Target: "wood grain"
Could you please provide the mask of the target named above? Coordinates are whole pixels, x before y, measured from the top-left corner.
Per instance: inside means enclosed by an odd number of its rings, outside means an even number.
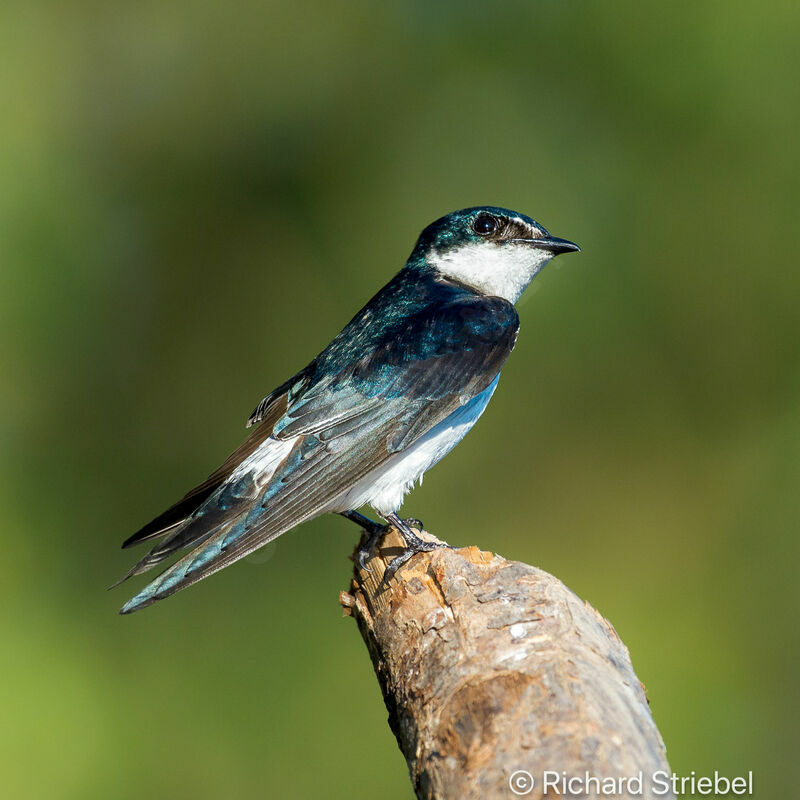
[[[340,597],[344,609],[355,618],[371,656],[389,714],[389,723],[406,758],[416,795],[427,800],[460,800],[515,797],[508,784],[514,771],[527,770],[536,782],[527,798],[608,796],[601,794],[542,792],[542,778],[546,769],[569,777],[626,778],[643,774],[642,793],[627,785],[615,797],[656,797],[648,781],[657,769],[669,773],[664,744],[653,720],[643,688],[633,670],[629,653],[610,623],[553,576],[537,568],[470,547],[457,550],[441,549],[414,556],[387,585],[381,583],[386,563],[399,552],[402,541],[393,529],[383,539],[380,550],[368,563],[371,573],[355,568],[351,588]]]

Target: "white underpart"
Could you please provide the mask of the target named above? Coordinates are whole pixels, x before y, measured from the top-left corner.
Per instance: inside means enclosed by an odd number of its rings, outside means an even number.
[[[233,482],[247,473],[252,473],[254,481],[260,490],[272,477],[277,469],[288,456],[298,437],[293,437],[286,440],[278,440],[270,436],[247,458],[238,466],[229,478],[229,482]]]
[[[342,511],[357,508],[369,504],[381,515],[398,511],[404,498],[418,480],[421,485],[424,473],[451,451],[465,436],[484,411],[499,381],[499,374],[486,389],[449,415],[405,450],[390,457],[382,466],[370,473],[326,506],[325,511]],[[265,486],[289,455],[298,437],[282,440],[269,437],[234,470],[228,480],[232,482],[250,472],[259,490]]]
[[[432,266],[444,276],[455,280],[488,295],[502,297],[515,304],[533,278],[553,256],[552,252],[523,243],[506,242],[500,243],[486,241],[473,243],[444,252],[433,252],[428,259]]]
[[[391,457],[379,468],[368,475],[336,500],[329,510],[340,511],[358,508],[369,503],[380,515],[396,512],[402,504],[405,495],[419,479],[421,483],[425,471],[434,465],[460,442],[484,411],[498,383],[499,374],[486,389],[448,416],[405,450]]]

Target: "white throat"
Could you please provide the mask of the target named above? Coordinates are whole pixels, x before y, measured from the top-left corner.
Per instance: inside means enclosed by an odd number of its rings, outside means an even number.
[[[517,301],[530,282],[554,254],[523,243],[506,243],[480,242],[466,245],[443,253],[435,251],[428,258],[429,263],[445,277],[458,281],[484,294],[502,297],[513,303]]]

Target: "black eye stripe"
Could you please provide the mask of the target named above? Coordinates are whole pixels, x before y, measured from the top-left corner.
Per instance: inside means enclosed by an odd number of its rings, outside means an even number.
[[[472,225],[473,230],[480,235],[488,235],[495,232],[498,229],[499,223],[498,219],[492,215],[487,213],[482,213],[477,216]]]

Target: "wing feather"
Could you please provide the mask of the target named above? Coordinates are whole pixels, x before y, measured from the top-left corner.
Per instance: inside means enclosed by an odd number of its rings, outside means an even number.
[[[203,526],[193,538],[176,531],[163,544],[170,552],[192,543],[195,547],[161,574],[123,607],[122,614],[138,610],[205,578],[268,543],[294,526],[334,507],[335,500],[397,452],[405,448],[484,389],[495,379],[515,344],[519,323],[514,306],[500,298],[484,297],[458,290],[445,302],[430,304],[405,320],[401,329],[394,327],[365,354],[345,360],[338,370],[316,375],[315,370],[324,359],[325,353],[280,389],[284,393],[277,399],[268,397],[255,409],[250,421],[261,422],[256,434],[264,430],[259,444],[270,441],[291,443],[291,450],[263,487]],[[241,463],[246,443],[225,464]],[[147,555],[161,559],[160,549]]]
[[[121,547],[126,548],[163,535],[181,525],[219,489],[242,462],[249,457],[269,438],[274,424],[287,410],[287,396],[284,385],[271,395],[269,405],[264,408],[258,425],[239,447],[203,482],[191,490],[180,500],[127,539]],[[181,536],[169,537],[174,544],[181,541]],[[172,552],[166,553],[165,558],[179,548],[173,548]]]

